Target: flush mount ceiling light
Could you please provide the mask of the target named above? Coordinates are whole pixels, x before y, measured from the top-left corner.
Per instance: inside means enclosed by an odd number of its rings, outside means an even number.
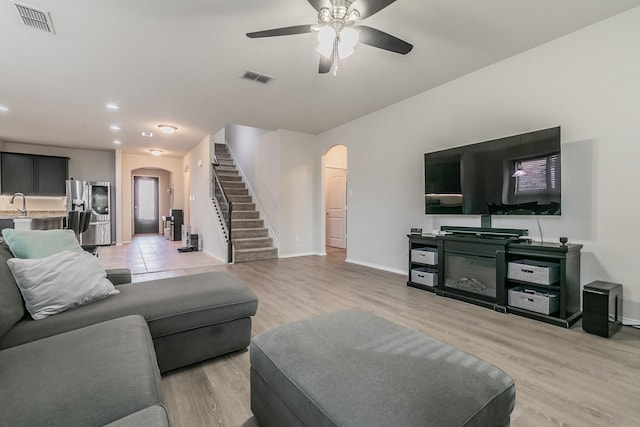
[[[150,152],[153,156],[160,156],[163,152],[162,150],[156,149],[151,149]]]
[[[111,127],[110,125],[110,129],[113,131],[120,131],[121,129],[120,127],[116,125],[112,125]]]
[[[151,132],[147,132],[145,131],[140,134],[144,137],[149,137],[149,138],[153,137],[153,133]]]
[[[107,105],[106,103],[106,108],[112,111],[115,111],[119,109],[119,106],[117,104],[113,103],[108,103]]]
[[[121,143],[121,141],[119,140],[114,140],[113,143],[117,145],[120,145]]]
[[[338,59],[344,59],[351,55],[358,43],[405,55],[412,50],[413,45],[377,29],[362,25],[355,25],[355,23],[376,13],[395,2],[395,0],[334,0],[307,0],[318,12],[317,17],[318,25],[300,25],[247,33],[248,38],[258,38],[302,34],[312,32],[318,32],[318,42],[317,51],[321,54],[319,69],[319,73],[327,73],[333,68],[335,76],[338,66]],[[358,9],[351,9],[353,3],[357,5]]]
[[[5,112],[9,111],[9,108],[3,105],[0,105],[0,110],[1,112]]]
[[[174,133],[177,129],[175,126],[166,124],[161,124],[157,126],[163,133],[169,135]]]

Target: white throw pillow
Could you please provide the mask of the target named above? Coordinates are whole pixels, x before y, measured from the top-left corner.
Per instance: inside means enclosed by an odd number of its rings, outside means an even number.
[[[43,258],[33,259],[24,259],[12,258],[7,261],[24,299],[26,308],[32,318],[38,320],[63,311],[99,300],[120,293],[106,277],[106,273],[95,257],[87,252],[80,253],[69,251],[64,251]]]

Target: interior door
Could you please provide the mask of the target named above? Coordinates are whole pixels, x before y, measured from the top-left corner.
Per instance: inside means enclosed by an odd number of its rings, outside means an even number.
[[[330,168],[326,168],[325,174],[326,182],[326,233],[327,231],[326,242],[327,246],[346,249],[346,224],[347,220],[346,195],[347,171],[344,169]]]
[[[148,177],[134,176],[134,234],[140,234],[159,233],[160,222],[159,219],[158,194],[158,177]]]

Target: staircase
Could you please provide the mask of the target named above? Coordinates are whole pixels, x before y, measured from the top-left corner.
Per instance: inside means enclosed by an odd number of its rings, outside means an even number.
[[[231,217],[231,235],[234,253],[234,263],[266,259],[277,258],[277,248],[273,246],[273,239],[268,236],[268,230],[264,226],[264,220],[260,219],[260,215],[234,163],[225,144],[215,144],[215,155],[220,165],[215,167],[222,187],[233,205],[233,209]]]

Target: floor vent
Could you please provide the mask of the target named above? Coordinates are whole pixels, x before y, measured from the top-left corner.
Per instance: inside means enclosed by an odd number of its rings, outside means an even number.
[[[32,28],[50,33],[55,34],[49,11],[40,10],[30,6],[18,3],[14,3],[21,19],[24,24],[25,25]]]
[[[270,76],[256,72],[252,71],[246,71],[242,76],[242,78],[266,84],[273,80],[275,78]]]

